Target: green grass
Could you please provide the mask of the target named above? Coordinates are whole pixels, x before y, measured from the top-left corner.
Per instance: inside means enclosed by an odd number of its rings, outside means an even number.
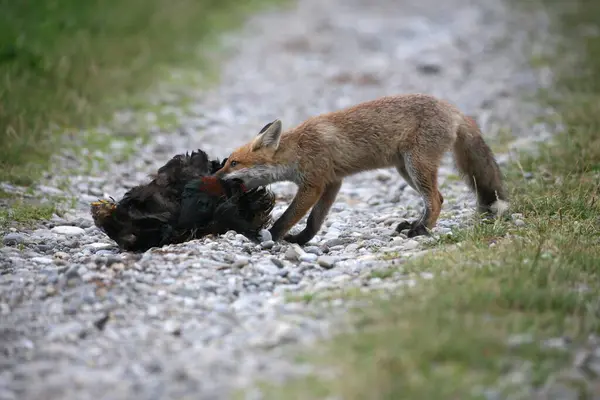
[[[73,174],[93,174],[111,164],[121,162],[132,156],[140,146],[150,139],[150,126],[168,130],[176,130],[177,118],[162,104],[157,104],[152,98],[152,93],[178,93],[177,106],[185,110],[189,103],[184,91],[211,83],[218,75],[217,65],[224,54],[216,45],[216,36],[225,30],[237,28],[247,15],[266,6],[285,2],[281,0],[253,0],[238,2],[231,0],[113,0],[80,2],[72,0],[58,0],[32,5],[27,2],[0,0],[0,144],[0,182],[7,182],[32,189],[44,172],[49,170],[52,154],[62,153],[81,161],[81,167],[60,172],[66,176]],[[51,207],[58,208],[60,204],[48,205],[37,198],[10,191],[4,194],[0,206],[0,229],[44,219]],[[114,120],[114,111],[129,110],[130,119],[126,122]],[[154,114],[155,122],[146,121],[146,114]],[[105,134],[108,127],[115,134]],[[68,185],[67,178],[59,187]]]
[[[509,151],[509,146],[516,138],[511,130],[506,128],[500,128],[494,137],[489,139],[488,143],[490,147],[494,153],[505,153]]]
[[[276,0],[92,0],[88,1],[60,0],[33,3],[25,1],[0,0],[0,140],[0,180],[29,186],[48,168],[49,156],[60,148],[64,132],[93,127],[96,123],[109,121],[112,112],[122,107],[140,106],[139,98],[167,76],[167,72],[174,68],[212,74],[217,51],[210,55],[216,34],[226,29],[235,28],[250,11]],[[82,144],[93,149],[96,143],[90,141]]]
[[[33,204],[21,201],[13,204],[12,207],[4,209],[0,209],[0,228],[7,227],[12,222],[16,222],[22,224],[43,220],[47,220],[51,218],[53,214],[57,212],[57,205],[53,203],[49,204]]]
[[[481,222],[445,238],[427,255],[402,264],[401,271],[419,282],[412,288],[407,288],[390,300],[372,300],[372,306],[353,310],[355,332],[340,335],[316,346],[307,357],[312,362],[335,370],[337,375],[328,378],[313,375],[281,385],[262,385],[268,399],[357,399],[483,399],[485,390],[494,390],[505,398],[510,393],[524,399],[533,398],[525,390],[529,387],[538,388],[553,378],[567,379],[558,373],[565,365],[572,365],[575,352],[543,345],[549,340],[568,336],[576,348],[584,343],[590,334],[600,334],[600,183],[600,36],[580,36],[581,28],[593,24],[600,30],[600,3],[584,0],[570,2],[579,6],[566,11],[557,0],[542,0],[556,15],[556,28],[562,30],[565,41],[550,61],[559,75],[553,91],[540,95],[539,101],[555,106],[566,129],[558,133],[554,142],[541,146],[536,156],[521,154],[519,161],[508,166],[507,179],[512,199],[512,211],[522,214],[523,227],[511,221]],[[564,64],[565,54],[582,54],[582,65]],[[564,380],[565,384],[585,397],[582,383]],[[429,280],[418,278],[421,272],[432,272],[437,278]],[[526,179],[522,172],[530,172],[534,177]]]
[[[12,227],[29,228],[33,228],[37,222],[50,219],[54,215],[63,216],[66,209],[75,207],[76,199],[62,196],[47,196],[44,198],[37,198],[30,195],[18,197],[0,190],[0,232],[4,232],[8,228]]]
[[[310,293],[294,294],[286,294],[285,298],[286,302],[293,302],[309,304],[310,303],[320,303],[324,304],[342,298],[346,300],[367,300],[373,297],[373,293],[378,293],[385,295],[384,291],[375,291],[371,290],[367,292],[363,288],[357,287],[346,287],[342,288],[332,287],[325,290],[318,290]]]
[[[387,269],[373,270],[370,275],[371,279],[372,278],[386,279],[392,277],[395,271],[392,267]]]

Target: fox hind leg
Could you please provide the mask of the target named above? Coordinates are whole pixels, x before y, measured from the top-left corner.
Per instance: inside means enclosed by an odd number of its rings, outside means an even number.
[[[396,231],[400,232],[408,228],[408,237],[412,237],[422,235],[429,235],[428,229],[434,228],[441,211],[441,206],[444,200],[438,189],[437,182],[437,173],[440,162],[439,157],[435,158],[428,157],[427,159],[411,154],[405,154],[397,163],[396,168],[401,176],[406,180],[408,184],[420,194],[423,200],[424,210],[420,218],[412,222],[406,221],[402,222],[396,227]]]
[[[419,192],[419,189],[416,187],[406,169],[404,159],[400,157],[396,165],[396,169],[401,176],[408,185],[416,191]],[[413,223],[408,221],[404,221],[399,223],[395,231],[400,232],[407,229],[411,230]]]
[[[303,245],[310,241],[318,232],[323,223],[325,218],[334,202],[340,189],[342,181],[327,184],[322,194],[309,215],[306,226],[301,232],[295,235],[288,234],[283,239],[289,242]]]
[[[396,169],[401,176],[408,185],[416,191],[418,192],[418,190],[414,183],[413,183],[412,179],[408,173],[403,157],[400,156],[396,162],[396,166],[395,164]]]
[[[406,166],[403,158],[401,157],[400,157],[396,164],[396,169],[401,176],[410,187],[419,193],[419,190],[413,181],[408,172],[406,169]],[[444,197],[438,189],[438,195],[440,203],[443,204],[444,200]]]

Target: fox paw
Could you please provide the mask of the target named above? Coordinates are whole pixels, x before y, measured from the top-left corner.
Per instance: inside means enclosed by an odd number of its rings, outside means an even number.
[[[412,223],[408,221],[402,221],[404,222],[399,223],[396,228],[396,231],[400,233],[401,232],[404,230],[410,229],[412,227]]]
[[[306,244],[309,240],[307,240],[301,233],[296,235],[292,234],[286,234],[283,239],[289,243],[292,243],[302,245]]]
[[[297,243],[298,235],[288,234],[287,234],[283,237],[283,241],[284,240],[290,243]]]
[[[396,232],[401,232],[408,229],[407,235],[408,239],[416,236],[428,236],[429,232],[423,223],[418,220],[412,222],[404,221],[398,224],[396,228]]]

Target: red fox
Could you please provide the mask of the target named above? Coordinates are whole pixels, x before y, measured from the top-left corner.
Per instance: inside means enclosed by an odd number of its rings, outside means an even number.
[[[509,206],[501,172],[491,150],[485,142],[475,121],[461,113],[455,106],[445,101],[426,94],[408,94],[382,97],[340,110],[312,117],[282,134],[282,123],[278,119],[265,125],[255,139],[233,151],[216,175],[223,179],[239,179],[250,189],[280,181],[290,181],[298,185],[298,190],[289,207],[271,227],[270,232],[274,241],[281,240],[304,245],[317,234],[339,191],[343,178],[360,172],[382,168],[395,167],[404,180],[423,197],[424,210],[421,217],[412,222],[402,222],[395,228],[398,232],[408,229],[407,236],[427,235],[437,222],[444,199],[437,186],[438,171],[443,155],[452,148],[457,168],[477,196],[478,210],[485,214],[502,215]],[[312,208],[306,226],[300,233],[293,235],[287,233]]]

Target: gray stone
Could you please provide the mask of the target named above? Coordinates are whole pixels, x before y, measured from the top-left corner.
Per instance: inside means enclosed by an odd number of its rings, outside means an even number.
[[[305,254],[305,252],[297,245],[293,244],[288,247],[285,253],[285,259],[292,261],[298,261],[301,256]]]
[[[49,332],[46,338],[51,341],[56,340],[70,340],[68,341],[76,340],[82,338],[85,334],[85,327],[81,323],[74,321],[56,325],[54,325]]]
[[[316,254],[309,253],[305,253],[301,255],[300,256],[298,259],[303,262],[309,262],[311,263],[316,261],[318,257]]]
[[[318,256],[319,255],[323,254],[323,251],[317,246],[305,246],[303,250],[307,253],[314,254]]]
[[[405,250],[413,250],[419,247],[420,245],[421,244],[417,241],[412,239],[410,239],[406,241],[401,245]]]
[[[94,250],[101,250],[110,249],[114,247],[114,245],[112,244],[99,242],[95,242],[88,245],[88,247]]]
[[[39,252],[46,253],[50,252],[53,248],[52,246],[43,244],[39,244],[41,245],[37,245],[36,248]]]
[[[325,245],[330,248],[346,244],[347,242],[346,240],[338,238],[336,238],[334,239],[326,240]]]
[[[60,196],[64,195],[63,191],[57,188],[49,186],[43,185],[39,185],[38,188],[42,193],[55,196]]]
[[[181,335],[181,332],[182,328],[180,323],[174,320],[167,320],[164,324],[164,331],[172,335],[177,336]]]
[[[34,257],[30,259],[32,260],[31,261],[38,264],[46,265],[53,264],[53,260],[51,258],[45,257]]]
[[[73,223],[74,223],[74,225],[84,229],[89,228],[93,226],[93,222],[91,219],[87,218],[77,218]]]
[[[62,226],[57,226],[51,229],[51,232],[57,234],[67,236],[80,236],[85,234],[85,233],[84,229],[74,226],[64,225]]]
[[[317,262],[321,267],[328,269],[333,268],[337,260],[333,257],[329,256],[322,256],[318,257]]]
[[[245,267],[250,262],[247,260],[237,260],[230,266],[233,268],[237,269]]]
[[[265,241],[261,243],[261,247],[264,249],[269,249],[273,248],[274,244],[275,244],[274,241],[270,240],[269,241]]]
[[[269,261],[270,262],[260,262],[254,266],[256,270],[260,271],[264,274],[273,275],[275,275],[279,273],[279,268],[275,265]]]
[[[295,284],[299,283],[302,279],[302,274],[299,273],[295,271],[292,271],[288,273],[287,277],[290,282]]]
[[[3,244],[9,246],[13,246],[24,243],[26,239],[25,235],[20,233],[11,232],[11,233],[6,234],[3,239]]]
[[[283,261],[275,257],[271,257],[270,259],[272,263],[278,267],[279,268],[284,268],[285,265],[284,265]]]
[[[115,251],[109,250],[97,250],[95,254],[100,257],[109,256],[109,257],[115,255]]]
[[[272,241],[272,236],[268,229],[262,229],[259,234],[260,236],[261,242],[267,242]]]

